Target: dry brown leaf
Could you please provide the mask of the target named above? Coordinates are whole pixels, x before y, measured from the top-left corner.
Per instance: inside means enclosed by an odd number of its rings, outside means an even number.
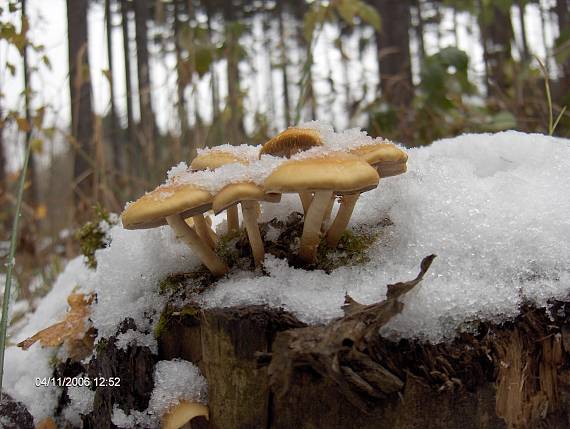
[[[19,343],[18,346],[26,350],[38,341],[45,347],[55,347],[60,345],[66,341],[83,339],[87,330],[86,321],[90,311],[90,305],[94,299],[94,295],[76,294],[71,294],[68,298],[68,303],[70,308],[64,320],[48,327],[40,331],[31,337]]]

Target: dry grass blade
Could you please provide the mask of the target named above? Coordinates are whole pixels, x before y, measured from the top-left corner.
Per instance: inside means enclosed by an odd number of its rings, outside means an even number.
[[[9,314],[9,304],[11,293],[11,283],[13,272],[20,216],[24,190],[31,150],[31,145],[28,144],[26,150],[18,185],[18,193],[13,221],[7,267],[6,280],[4,291],[2,307],[2,317],[0,323],[0,393],[2,390],[2,384],[7,330]]]

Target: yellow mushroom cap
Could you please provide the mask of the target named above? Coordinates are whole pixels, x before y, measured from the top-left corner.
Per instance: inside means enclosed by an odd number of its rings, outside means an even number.
[[[265,181],[266,192],[292,192],[330,190],[340,193],[362,192],[377,187],[379,180],[379,176],[376,170],[367,163],[356,156],[343,153],[335,153],[326,156],[287,161],[277,168]]]
[[[233,183],[226,186],[213,198],[212,209],[216,215],[229,207],[242,201],[263,201],[280,202],[280,194],[266,194],[264,188],[252,182],[242,182],[238,183]]]
[[[196,402],[182,401],[171,408],[163,418],[161,427],[164,429],[179,429],[195,417],[202,416],[209,420],[209,411],[207,406]]]
[[[296,128],[289,128],[268,141],[263,145],[260,151],[260,156],[266,154],[281,157],[289,158],[297,153],[305,151],[317,146],[322,146],[323,144],[320,133],[316,130],[312,129]]]
[[[362,159],[378,169],[382,177],[392,176],[406,172],[406,163],[408,158],[407,153],[390,143],[372,143],[354,148],[350,150],[350,153],[360,157]]]
[[[161,186],[146,194],[130,205],[123,211],[121,218],[123,225],[126,229],[132,229],[151,228],[166,224],[165,218],[170,215],[181,214],[186,217],[196,214],[205,212],[211,208],[212,196],[209,192],[188,184],[170,184]]]
[[[204,152],[196,156],[191,163],[190,168],[195,171],[208,169],[213,170],[227,164],[238,163],[247,164],[248,160],[235,154],[219,150],[213,150]]]

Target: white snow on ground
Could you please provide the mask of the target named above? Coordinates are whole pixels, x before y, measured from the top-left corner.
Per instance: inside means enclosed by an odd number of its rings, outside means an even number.
[[[423,283],[405,298],[406,308],[385,329],[385,335],[411,337],[438,341],[451,337],[462,322],[478,318],[500,321],[515,315],[524,298],[543,306],[549,298],[565,298],[570,290],[570,140],[505,131],[494,135],[469,135],[439,141],[428,147],[409,150],[408,172],[404,175],[382,179],[378,188],[363,194],[356,207],[351,226],[374,229],[380,220],[388,216],[395,225],[385,228],[369,252],[370,260],[366,265],[339,268],[329,275],[319,271],[308,272],[288,267],[286,262],[269,257],[265,260],[269,276],[261,277],[250,272],[232,273],[229,278],[222,279],[201,298],[206,306],[223,306],[262,303],[283,307],[309,323],[322,323],[340,315],[345,291],[362,303],[371,303],[385,298],[386,284],[415,278],[422,258],[432,253],[438,255]],[[95,271],[87,269],[79,257],[70,262],[51,291],[42,301],[24,329],[9,341],[13,344],[62,319],[67,307],[67,297],[75,287],[84,292],[96,291],[98,297],[91,318],[101,338],[115,334],[117,326],[125,317],[132,317],[139,328],[151,332],[153,327],[144,316],[159,313],[165,301],[157,292],[159,282],[171,273],[193,270],[199,262],[189,249],[176,238],[168,227],[131,231],[116,226],[110,229],[111,246],[97,252],[98,267]],[[35,387],[35,377],[49,377],[53,373],[49,361],[56,352],[36,345],[25,352],[13,346],[7,348],[4,386],[8,394],[25,403],[37,421],[52,412],[57,399],[58,388]],[[291,210],[301,211],[298,195],[285,195],[281,203],[264,205],[264,221],[276,216],[284,219]],[[122,342],[137,341],[137,335],[126,334]],[[152,337],[140,336],[152,348]]]

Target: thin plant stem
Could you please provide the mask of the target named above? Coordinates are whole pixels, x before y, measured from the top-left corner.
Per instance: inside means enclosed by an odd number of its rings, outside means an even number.
[[[7,332],[9,312],[9,305],[11,293],[11,283],[15,259],[15,254],[17,242],[17,237],[24,188],[28,165],[31,154],[31,145],[27,144],[23,165],[20,173],[15,211],[13,221],[7,266],[7,270],[2,307],[2,317],[0,323],[0,394],[2,391],[2,385],[5,353]]]
[[[545,66],[539,58],[535,56],[536,59],[543,74],[545,86],[546,95],[547,99],[549,114],[548,130],[550,137],[554,133],[553,121],[553,115],[552,102],[550,90],[548,71],[547,71]]]

